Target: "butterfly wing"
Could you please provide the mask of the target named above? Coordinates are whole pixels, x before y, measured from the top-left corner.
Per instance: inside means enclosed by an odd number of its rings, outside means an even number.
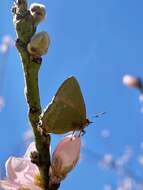
[[[83,119],[83,121],[86,117],[86,109],[84,101],[80,87],[78,83],[78,82],[75,77],[71,76],[73,77],[70,77],[66,80],[65,80],[58,90],[55,96],[54,101],[56,102],[60,101],[59,100],[64,102],[68,105],[74,108],[76,109],[74,110],[77,110]]]
[[[58,102],[53,102],[49,105],[47,110],[44,113],[44,117],[43,115],[42,120],[43,126],[46,128],[43,128],[47,133],[62,134],[66,133],[71,131],[78,130],[78,128],[82,122],[82,118],[78,111],[76,110],[72,107],[65,103],[61,101],[56,101]]]
[[[81,92],[80,87],[77,81],[74,77],[71,77],[66,80],[63,83],[58,90],[51,104],[47,107],[42,115],[41,119],[45,127],[44,131],[45,130],[49,133],[55,133],[60,134],[68,132],[74,130],[78,130],[78,124],[80,128],[80,126],[86,118],[86,110],[84,100]]]

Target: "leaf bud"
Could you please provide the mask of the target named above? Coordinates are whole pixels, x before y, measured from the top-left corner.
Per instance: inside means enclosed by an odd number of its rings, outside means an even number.
[[[39,57],[47,53],[49,47],[50,41],[50,39],[48,33],[43,31],[44,32],[40,32],[34,35],[31,39],[27,46],[27,49],[30,54],[35,57]]]
[[[35,25],[37,25],[44,20],[46,13],[46,9],[44,5],[42,4],[36,3],[32,3],[30,7],[30,12],[33,17]]]

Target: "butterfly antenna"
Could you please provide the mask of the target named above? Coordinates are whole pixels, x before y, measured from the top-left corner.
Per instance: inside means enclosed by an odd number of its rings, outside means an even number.
[[[96,116],[92,116],[97,118],[100,117],[106,113],[107,112],[100,112],[96,114],[94,115]]]

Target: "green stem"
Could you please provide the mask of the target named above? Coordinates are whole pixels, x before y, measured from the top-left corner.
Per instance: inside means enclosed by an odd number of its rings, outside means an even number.
[[[34,161],[37,165],[39,169],[41,176],[43,184],[43,189],[46,190],[50,190],[49,185],[49,177],[50,157],[50,135],[46,135],[46,137],[42,132],[42,126],[39,127],[39,117],[41,113],[41,108],[39,92],[38,81],[38,74],[40,67],[41,63],[41,59],[35,59],[32,57],[30,55],[27,51],[27,45],[30,40],[30,39],[34,34],[36,30],[32,17],[27,9],[27,1],[25,0],[17,0],[17,2],[12,9],[14,14],[14,22],[18,39],[17,38],[16,45],[16,46],[19,52],[24,72],[25,84],[25,93],[28,105],[29,111],[28,116],[35,136],[35,140],[37,151],[38,159]],[[53,189],[56,190],[57,188]]]

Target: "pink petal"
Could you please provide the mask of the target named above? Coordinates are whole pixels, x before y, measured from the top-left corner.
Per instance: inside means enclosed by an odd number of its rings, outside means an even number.
[[[32,185],[28,188],[30,188],[30,190],[41,190],[43,189],[38,186]]]
[[[56,147],[52,157],[52,163],[51,168],[52,166],[51,174],[52,178],[56,176],[57,177],[58,177],[60,181],[64,179],[67,174],[74,168],[79,158],[80,153],[81,139],[80,137],[74,136],[76,137],[71,136],[67,136],[67,137],[60,141]]]
[[[28,147],[26,152],[24,156],[24,158],[26,158],[30,159],[30,156],[31,152],[36,151],[36,149],[35,142],[32,142]]]
[[[0,180],[0,188],[3,188],[7,190],[19,190],[17,189],[21,187],[17,184],[10,182],[12,181],[4,180]]]
[[[56,148],[54,152],[53,157],[56,156],[60,157],[62,161],[65,166],[68,165],[73,162],[77,160],[78,160],[80,152],[81,141],[80,137],[67,136],[67,138],[66,136],[63,140],[62,139],[59,143]]]
[[[17,159],[14,157],[9,157],[9,158],[6,162],[5,166],[6,170],[6,177],[10,179],[8,180],[14,180],[16,178],[16,174],[14,168],[12,166],[12,159]]]
[[[30,162],[32,161],[22,158],[20,158],[10,157],[6,163],[6,174],[8,179],[18,184],[23,185],[28,185],[34,183],[34,179],[35,175],[38,175],[39,173],[39,171],[37,167],[32,163]]]
[[[26,185],[22,185],[16,184],[8,180],[0,180],[0,188],[2,188],[6,190],[19,190],[23,188],[23,189],[36,190],[42,190],[40,187],[36,186],[33,184]]]

